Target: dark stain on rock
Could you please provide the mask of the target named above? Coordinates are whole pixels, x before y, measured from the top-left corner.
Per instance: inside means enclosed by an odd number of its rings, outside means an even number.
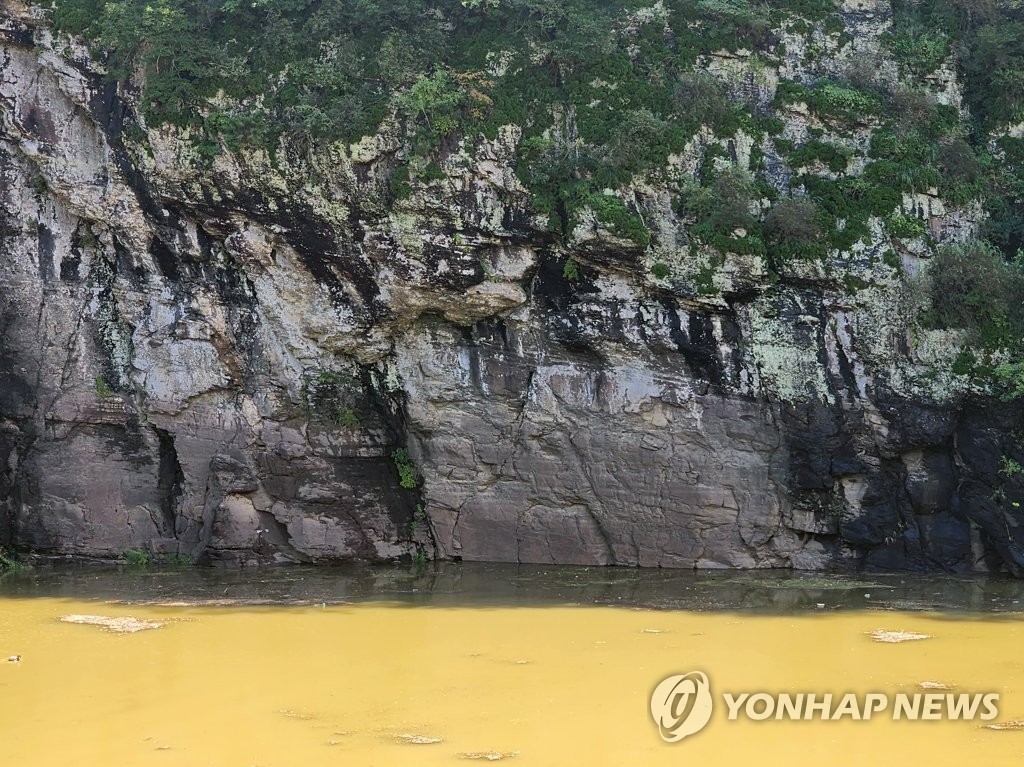
[[[34,371],[30,371],[15,342],[23,333],[24,325],[35,320],[22,314],[16,307],[0,305],[0,384],[0,417],[19,419],[28,417],[37,404],[37,391],[34,378]]]
[[[9,16],[5,16],[3,25],[0,29],[0,40],[7,44],[24,48],[31,48],[35,46],[34,33],[34,28],[27,25]]]
[[[684,329],[678,308],[673,302],[666,300],[661,304],[668,319],[670,335],[678,351],[683,357],[689,369],[694,376],[712,384],[720,384],[723,378],[722,369],[717,356],[717,345],[713,333],[712,317],[689,312]]]
[[[159,270],[160,274],[166,278],[177,281],[180,277],[179,267],[176,255],[166,243],[158,237],[154,237],[151,241],[149,247],[149,253],[153,260]]]
[[[172,538],[177,536],[178,507],[182,494],[185,477],[175,446],[174,436],[166,430],[155,428],[154,430],[158,438],[159,453],[157,493],[160,500],[161,522],[161,534],[165,537]]]
[[[595,282],[598,274],[593,268],[566,255],[549,251],[543,251],[539,259],[537,275],[533,285],[533,295],[540,299],[544,307],[560,311],[567,309],[571,304],[577,301],[579,295],[594,294],[598,292]],[[567,269],[567,263],[571,260],[573,265]],[[574,265],[576,276],[571,277]]]
[[[21,118],[21,122],[24,129],[40,141],[48,145],[55,143],[57,138],[54,124],[51,115],[37,105],[32,105],[24,109]]]
[[[82,277],[80,272],[81,268],[83,251],[83,243],[80,229],[76,229],[72,241],[70,248],[61,259],[60,268],[60,277],[61,281],[69,284],[76,284],[81,282]]]
[[[45,284],[53,281],[53,267],[55,252],[55,243],[52,231],[44,224],[41,221],[37,226],[38,260],[39,273],[41,281]]]

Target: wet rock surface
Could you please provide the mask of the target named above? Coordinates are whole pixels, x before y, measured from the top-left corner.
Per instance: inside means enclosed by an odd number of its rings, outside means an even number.
[[[708,279],[708,255],[690,244],[662,189],[638,190],[634,201],[655,235],[647,252],[593,226],[558,244],[530,214],[527,194],[514,174],[516,130],[510,125],[492,141],[468,142],[441,161],[444,179],[398,202],[387,191],[398,139],[384,131],[371,149],[333,147],[322,156],[225,153],[204,164],[174,130],[143,127],[130,94],[104,83],[83,50],[62,48],[28,15],[8,6],[0,17],[0,215],[0,544],[45,556],[113,559],[137,549],[152,557],[231,565],[410,558],[702,568],[890,569],[1024,572],[1024,538],[1014,504],[1022,478],[999,473],[1002,458],[1018,456],[1020,413],[932,373],[946,346],[939,332],[911,342],[908,286],[880,261],[881,241],[841,265],[867,287],[850,290],[823,268],[804,266],[772,283],[757,260],[729,253]],[[852,2],[846,13],[868,43],[884,32],[886,17]],[[955,240],[972,224],[935,202],[936,230]],[[670,280],[650,276],[654,257],[672,264]],[[795,113],[785,117],[793,131],[807,130]],[[796,48],[782,68],[799,68]]]

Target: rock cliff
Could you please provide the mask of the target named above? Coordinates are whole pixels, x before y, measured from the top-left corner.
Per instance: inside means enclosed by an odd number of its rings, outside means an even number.
[[[711,165],[757,168],[768,188],[787,189],[803,173],[769,134],[697,132],[661,175],[645,175],[606,193],[642,221],[650,237],[629,237],[594,211],[578,216],[565,236],[555,236],[515,169],[522,131],[514,124],[446,144],[433,158],[439,171],[396,197],[392,179],[409,148],[396,119],[355,144],[239,148],[200,158],[185,128],[146,123],[138,111],[138,89],[108,79],[82,41],[53,32],[41,10],[6,2],[0,22],[0,544],[41,554],[115,558],[130,550],[225,564],[419,558],[704,568],[1024,569],[1014,479],[999,467],[1017,448],[1018,411],[978,392],[954,364],[962,346],[956,331],[922,328],[918,276],[937,245],[971,238],[981,215],[975,206],[948,204],[935,189],[903,196],[896,214],[924,223],[925,233],[897,238],[874,216],[865,237],[822,258],[771,265],[763,254],[699,243],[672,186]],[[837,5],[842,29],[778,29],[774,59],[743,50],[711,52],[699,64],[731,94],[779,120],[778,138],[797,146],[822,138],[851,152],[841,175],[857,176],[878,121],[870,117],[838,129],[800,101],[779,104],[779,83],[837,77],[865,60],[890,79],[905,77],[881,46],[893,13],[887,2],[848,0]],[[949,66],[917,83],[939,102],[962,110],[962,86]]]

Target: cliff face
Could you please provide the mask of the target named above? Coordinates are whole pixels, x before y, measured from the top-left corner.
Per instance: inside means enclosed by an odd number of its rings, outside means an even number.
[[[613,195],[641,218],[652,236],[642,243],[585,214],[566,238],[554,237],[515,173],[518,127],[444,147],[436,159],[441,172],[395,200],[390,184],[405,144],[394,123],[356,145],[222,153],[204,163],[181,130],[141,123],[133,89],[107,84],[84,49],[54,36],[32,11],[8,3],[0,27],[0,179],[0,543],[41,553],[115,558],[130,548],[221,563],[434,557],[505,561],[686,567],[870,567],[968,570],[1024,567],[1012,498],[1016,480],[999,474],[1000,459],[1014,453],[1016,414],[969,399],[966,380],[950,371],[960,345],[954,332],[919,329],[914,279],[938,243],[964,240],[977,226],[977,210],[947,206],[936,194],[904,195],[903,214],[924,221],[930,236],[896,240],[873,218],[869,238],[822,260],[788,262],[770,275],[763,255],[714,251],[695,242],[664,181],[641,178]],[[887,2],[842,3],[843,34],[780,32],[786,51],[772,67],[744,52],[705,56],[700,63],[733,93],[771,108],[779,81],[832,76],[860,59],[897,78],[879,42],[892,14]],[[724,139],[702,130],[670,162],[668,177],[692,176],[708,156],[745,167],[760,157],[767,183],[783,187],[798,173],[769,139],[740,131]],[[850,130],[836,131],[798,103],[778,111],[783,137],[798,144],[820,135],[854,150],[866,146],[876,126],[870,118]],[[941,102],[960,107],[960,85],[948,67],[921,84]]]

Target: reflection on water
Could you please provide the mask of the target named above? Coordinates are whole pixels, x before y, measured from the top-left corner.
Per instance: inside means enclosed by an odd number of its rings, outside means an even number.
[[[253,570],[94,568],[39,569],[0,576],[0,596],[59,596],[134,601],[174,601],[314,604],[384,600],[442,606],[552,604],[609,605],[686,610],[802,611],[808,609],[880,609],[991,612],[1024,611],[1024,581],[1003,577],[869,574],[852,576],[794,573],[790,571],[728,571],[724,572],[460,563],[440,563],[420,568],[349,566],[332,568],[292,567]]]
[[[723,691],[896,693],[924,688],[1001,692],[1000,720],[1024,719],[1024,626],[1017,618],[1022,586],[1013,580],[975,578],[837,577],[461,565],[422,572],[388,569],[137,572],[97,571],[29,572],[0,579],[0,763],[27,767],[147,765],[454,765],[474,761],[530,765],[701,765],[888,764],[899,759],[936,763],[1013,764],[1024,755],[1024,731],[984,729],[979,722],[729,722],[718,705],[708,728],[678,744],[664,745],[648,715],[648,697],[662,677],[694,670],[706,671],[716,697]],[[931,637],[902,643],[880,643],[868,635],[876,629]]]

